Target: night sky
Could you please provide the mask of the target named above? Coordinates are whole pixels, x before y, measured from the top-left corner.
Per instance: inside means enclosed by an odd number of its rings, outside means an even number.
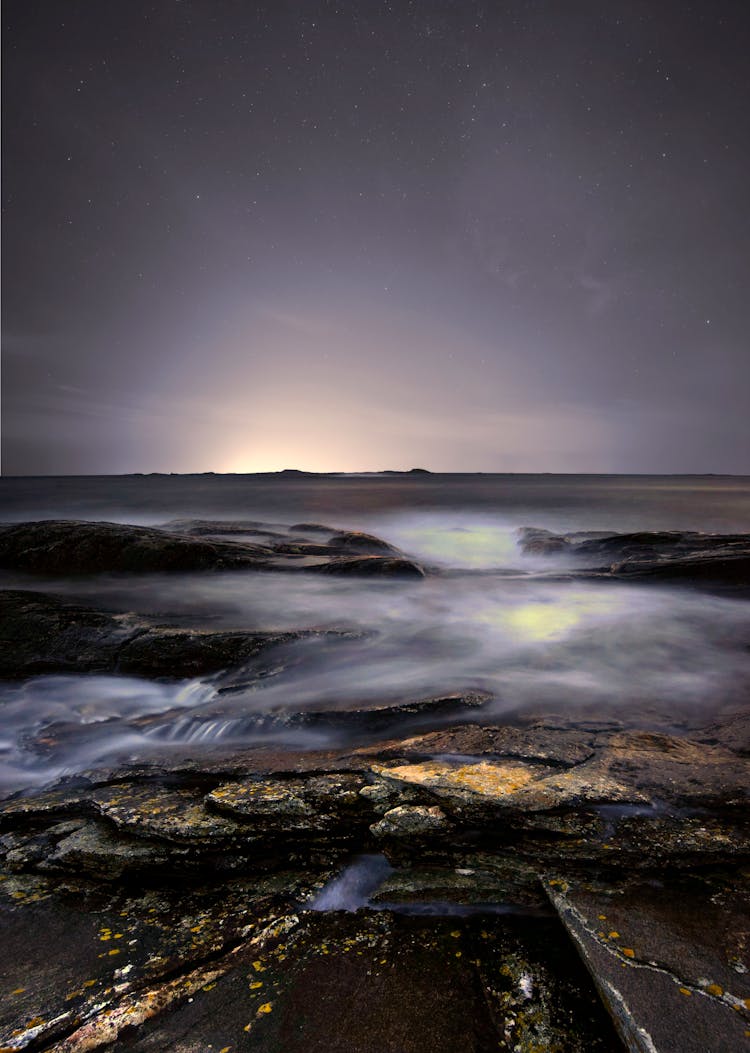
[[[436,2],[189,0],[4,0],[4,122],[3,471],[8,474],[399,469],[421,466],[437,471],[750,472],[750,8],[744,2]]]

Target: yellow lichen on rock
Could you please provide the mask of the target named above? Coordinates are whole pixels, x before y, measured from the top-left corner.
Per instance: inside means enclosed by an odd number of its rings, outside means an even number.
[[[538,769],[524,763],[511,761],[499,762],[484,761],[461,764],[446,764],[435,760],[392,767],[377,767],[373,769],[377,774],[406,783],[421,785],[435,792],[444,791],[447,795],[453,790],[470,792],[484,797],[497,798],[514,794],[547,773],[547,769]]]

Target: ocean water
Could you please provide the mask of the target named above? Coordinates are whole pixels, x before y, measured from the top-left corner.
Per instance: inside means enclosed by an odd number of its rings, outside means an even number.
[[[285,573],[238,572],[42,580],[1,571],[0,587],[19,586],[64,594],[113,611],[136,611],[168,624],[237,629],[357,629],[358,639],[314,638],[283,646],[264,662],[255,679],[239,692],[220,694],[214,681],[152,682],[122,677],[51,676],[0,685],[0,787],[9,791],[122,761],[206,755],[235,746],[270,745],[300,749],[361,743],[368,737],[356,723],[313,728],[277,719],[303,711],[352,709],[470,690],[488,691],[493,699],[467,718],[489,722],[541,719],[549,722],[642,727],[688,734],[750,706],[750,600],[743,595],[643,583],[591,582],[570,577],[565,560],[523,556],[517,545],[517,528],[532,525],[557,531],[681,529],[750,533],[750,479],[734,477],[475,476],[207,476],[0,479],[0,519],[76,518],[156,524],[175,518],[250,519],[279,524],[311,521],[378,534],[435,570],[425,581],[374,581]],[[456,722],[455,714],[429,724]],[[259,724],[259,714],[277,718]]]

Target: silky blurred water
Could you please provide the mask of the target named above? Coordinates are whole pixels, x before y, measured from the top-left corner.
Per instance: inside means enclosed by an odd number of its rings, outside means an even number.
[[[131,758],[164,758],[189,748],[191,758],[218,748],[259,744],[311,748],[362,740],[357,725],[306,727],[277,720],[258,724],[258,716],[350,709],[470,690],[490,691],[493,700],[468,717],[488,721],[527,719],[584,720],[688,732],[748,703],[750,679],[750,601],[737,596],[656,585],[574,580],[564,559],[527,558],[518,549],[516,530],[524,524],[557,529],[665,529],[748,530],[750,481],[734,479],[670,480],[575,477],[435,477],[431,476],[309,480],[185,477],[132,479],[2,480],[2,517],[9,520],[47,516],[159,522],[178,517],[246,518],[287,524],[313,520],[375,532],[436,571],[423,581],[354,580],[304,574],[240,572],[42,580],[5,573],[0,583],[61,593],[113,611],[136,611],[168,624],[237,629],[356,629],[359,638],[302,640],[268,653],[242,690],[225,693],[213,681],[155,683],[118,677],[57,676],[0,685],[0,786],[9,790]]]

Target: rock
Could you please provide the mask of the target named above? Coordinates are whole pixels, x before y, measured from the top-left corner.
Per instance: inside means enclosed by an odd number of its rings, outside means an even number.
[[[377,750],[379,755],[423,758],[437,755],[478,756],[489,755],[544,762],[565,767],[579,764],[593,756],[596,736],[580,728],[558,729],[542,725],[489,727],[472,723],[428,732],[408,739],[397,739],[390,743],[378,743]],[[491,700],[492,696],[478,693],[477,705]],[[468,700],[471,696],[462,696]]]
[[[498,1048],[599,1053],[615,1049],[616,1038],[586,974],[554,921],[542,919],[522,927],[510,920],[405,917],[382,912],[301,913],[294,927],[251,953],[236,952],[236,968],[223,974],[212,987],[118,1042],[111,1052],[158,1053],[167,1049],[182,1053],[204,1050],[240,1049],[258,1053],[306,1053],[324,1050],[328,1053],[477,1053]]]
[[[578,566],[595,568],[613,577],[631,579],[648,579],[742,586],[750,586],[750,534],[724,535],[674,531],[651,531],[621,534],[585,533],[557,535],[539,528],[524,527],[519,532],[519,543],[523,552],[530,555],[544,555],[561,554]]]
[[[632,559],[613,563],[610,568],[610,573],[614,576],[626,578],[650,579],[667,581],[700,582],[745,586],[750,585],[750,552],[733,552],[729,551],[725,554],[715,553],[696,553],[684,558],[665,558],[653,560]]]
[[[523,553],[527,555],[550,555],[570,552],[572,545],[570,535],[562,536],[556,535],[550,531],[542,528],[528,527],[520,527],[517,532],[519,539],[519,545]]]
[[[426,577],[422,567],[415,562],[404,558],[384,557],[372,555],[368,556],[334,559],[327,563],[314,567],[306,568],[310,571],[339,576],[400,578],[419,579]]]
[[[581,953],[628,1049],[642,1053],[714,1053],[745,1048],[750,1027],[750,980],[747,937],[750,897],[746,883],[698,878],[669,879],[658,883],[623,883],[597,888],[581,882],[551,878],[546,883],[550,898]]]
[[[7,1050],[49,1048],[50,1043],[63,1042],[85,1029],[89,1049],[99,1049],[108,1033],[115,1039],[120,1027],[138,1024],[188,997],[193,997],[235,965],[234,948],[243,944],[256,951],[270,929],[278,934],[286,923],[278,917],[275,906],[308,894],[318,875],[281,872],[269,878],[224,879],[219,889],[210,885],[200,888],[166,883],[147,890],[95,884],[80,877],[8,875],[0,883],[0,914],[4,954],[0,962],[0,1045]]]
[[[247,829],[206,809],[204,802],[205,794],[199,789],[171,787],[157,785],[120,783],[108,785],[92,792],[92,799],[102,816],[112,821],[118,829],[129,835],[184,844],[222,844],[227,846],[251,840]]]
[[[306,778],[258,779],[220,785],[206,797],[207,804],[221,814],[252,824],[252,828],[274,832],[302,832],[315,834],[335,827],[339,837],[365,826],[371,814],[359,792],[363,784],[363,777],[352,774],[312,775]]]
[[[33,826],[41,822],[73,817],[93,817],[98,815],[98,810],[91,798],[91,784],[87,779],[76,780],[73,785],[34,793],[28,796],[22,796],[0,801],[0,830],[15,827]]]
[[[189,630],[155,626],[133,614],[115,615],[95,610],[56,596],[24,590],[0,590],[0,676],[7,678],[26,677],[55,672],[81,673],[108,672],[174,679],[202,676],[235,666],[246,665],[268,648],[307,636],[318,635],[314,632],[256,633]]]
[[[118,829],[124,837],[153,842],[129,866],[162,866],[164,858],[151,858],[155,844],[169,857],[170,847],[188,846],[189,852],[175,855],[175,866],[212,871],[221,866],[267,868],[292,850],[330,860],[345,846],[367,851],[368,836],[399,841],[388,856],[405,865],[472,866],[466,860],[479,851],[505,864],[514,854],[538,870],[552,866],[619,867],[622,871],[669,865],[741,864],[750,858],[750,825],[746,817],[750,788],[750,760],[721,747],[650,733],[601,732],[563,741],[556,757],[546,729],[471,728],[406,739],[400,759],[393,742],[352,753],[329,751],[300,755],[250,749],[200,764],[192,761],[91,774],[89,781],[0,804],[0,822],[13,838],[4,845],[14,866],[72,865],[75,856],[58,857],[56,837],[44,833],[62,820],[106,821],[107,827],[75,835],[70,847],[106,831],[106,842],[89,853],[97,869]],[[459,743],[490,747],[510,754],[461,755],[450,750]],[[447,752],[424,758],[425,742]],[[579,745],[586,759],[573,763]],[[429,833],[429,859],[423,842]],[[221,861],[222,846],[232,849]],[[519,750],[535,759],[520,759]]]
[[[116,881],[143,871],[157,871],[172,868],[189,854],[188,847],[177,847],[128,836],[112,830],[107,824],[100,822],[89,822],[68,833],[58,841],[53,851],[39,863],[39,869],[46,871],[60,870],[76,876],[85,876],[106,881]]]
[[[697,741],[712,745],[722,746],[735,753],[745,756],[750,756],[750,713],[743,711],[739,711],[696,731],[694,736]]]
[[[366,703],[350,700],[345,709],[321,709],[311,708],[297,712],[274,712],[250,718],[254,726],[265,729],[284,727],[336,728],[374,732],[397,726],[413,725],[422,721],[436,719],[453,713],[480,708],[492,700],[492,695],[487,692],[472,690],[438,696],[402,701]]]
[[[49,575],[71,575],[110,572],[165,572],[260,568],[266,564],[271,553],[267,547],[232,541],[218,541],[167,532],[159,529],[115,523],[48,520],[0,526],[0,567]]]
[[[712,747],[694,740],[650,732],[628,731],[614,733],[601,740],[600,749],[591,760],[576,770],[581,776],[593,772],[605,778],[612,778],[646,796],[652,801],[667,801],[678,807],[712,809],[744,809],[750,797],[750,761],[720,746]],[[571,773],[571,785],[576,780]]]
[[[436,806],[400,805],[385,812],[383,818],[369,828],[376,838],[400,838],[419,839],[425,836],[429,837],[436,834],[443,835],[447,833],[451,825],[440,808]]]
[[[735,809],[739,817],[750,795],[750,762],[724,749],[649,733],[618,733],[600,737],[598,747],[590,759],[561,771],[549,764],[508,759],[478,760],[470,758],[427,760],[403,764],[373,765],[373,773],[389,782],[423,790],[428,797],[438,801],[453,814],[488,824],[501,814],[510,822],[509,814],[524,815],[529,823],[536,814],[554,811],[627,806],[640,807],[644,816],[659,817],[658,803],[668,800],[674,808],[721,809],[725,816],[728,809]]]
[[[22,590],[0,590],[0,677],[25,677],[52,672],[87,672],[111,670],[116,667],[120,650],[126,642],[133,639],[138,631],[134,623],[126,618],[120,618],[53,596]]]
[[[292,532],[297,532],[305,534],[313,533],[329,535],[332,535],[338,532],[335,528],[316,523],[298,523],[290,526],[289,529]]]
[[[300,639],[317,636],[316,632],[298,631],[282,633],[258,633],[171,629],[166,627],[151,627],[136,636],[121,649],[115,671],[124,674],[166,678],[199,677],[225,670],[232,670],[231,678],[241,677],[244,683],[254,665],[254,660],[269,649]]]
[[[331,535],[326,542],[287,534],[278,524],[272,527],[253,521],[174,520],[161,529],[112,523],[53,520],[0,525],[0,567],[31,573],[63,576],[117,572],[144,573],[237,570],[320,572],[340,575],[424,578],[424,569],[383,540],[361,532],[337,532],[312,524],[297,524],[313,534]],[[248,536],[259,539],[260,544],[247,541]],[[238,539],[227,540],[226,535],[236,535]]]
[[[377,537],[362,532],[351,531],[334,534],[328,542],[329,547],[338,551],[347,551],[359,555],[383,553],[397,554],[398,550],[388,543]]]
[[[275,542],[273,545],[273,550],[275,554],[283,556],[284,555],[314,557],[332,557],[332,551],[328,544],[321,542],[312,542],[304,540],[291,540],[293,541]],[[319,566],[317,563],[312,566]]]
[[[271,540],[287,538],[286,530],[283,525],[269,524],[253,520],[216,520],[194,519],[175,519],[161,525],[160,529],[168,533],[186,534],[191,536],[222,537],[228,535],[254,535]]]
[[[537,869],[520,860],[477,854],[460,867],[419,867],[393,870],[378,887],[370,899],[373,904],[396,907],[400,905],[419,907],[432,904],[499,907],[507,906],[543,908],[546,899]]]

